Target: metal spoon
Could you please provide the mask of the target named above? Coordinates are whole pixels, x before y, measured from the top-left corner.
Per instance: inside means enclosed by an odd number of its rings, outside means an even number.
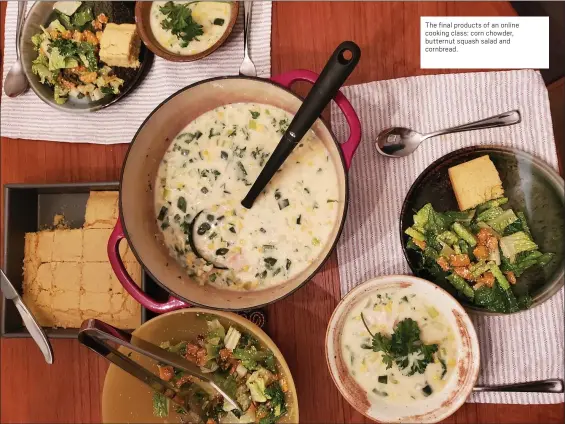
[[[475,386],[472,391],[479,392],[528,392],[551,393],[563,393],[564,389],[563,380],[559,379],[548,379],[546,380],[513,384],[505,385],[483,386]]]
[[[245,76],[256,77],[257,73],[256,68],[249,55],[249,38],[251,27],[251,20],[253,1],[249,0],[243,1],[244,11],[244,58],[239,70],[239,74]]]
[[[397,158],[407,156],[413,153],[424,140],[435,136],[459,132],[505,126],[516,124],[521,122],[521,116],[519,110],[515,110],[474,122],[426,134],[422,134],[409,128],[399,127],[395,127],[384,130],[377,136],[377,140],[375,146],[378,152],[384,156]]]
[[[7,75],[4,84],[4,90],[7,96],[12,97],[16,97],[24,93],[29,87],[29,83],[25,74],[20,58],[20,41],[21,33],[25,18],[25,14],[27,9],[27,1],[20,1],[18,4],[18,20],[16,34],[16,61],[12,66]]]

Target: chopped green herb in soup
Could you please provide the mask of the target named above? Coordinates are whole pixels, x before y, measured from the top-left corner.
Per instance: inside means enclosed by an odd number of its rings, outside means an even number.
[[[231,2],[195,1],[154,1],[151,7],[150,22],[151,30],[159,44],[169,51],[181,55],[192,55],[203,52],[212,46],[224,35],[231,17]]]
[[[171,253],[186,269],[187,274],[201,283],[234,289],[257,289],[289,280],[310,266],[326,246],[337,224],[338,211],[344,206],[340,200],[336,169],[327,149],[313,131],[309,131],[296,147],[283,166],[249,210],[240,204],[276,146],[293,117],[285,111],[269,105],[250,103],[238,103],[224,106],[205,113],[193,121],[176,136],[169,147],[160,165],[155,186],[155,211],[157,220]]]
[[[457,354],[453,330],[443,315],[433,306],[420,296],[413,293],[409,289],[382,289],[357,304],[347,316],[342,338],[342,347],[343,357],[353,378],[370,394],[390,403],[408,403],[421,400],[441,391],[449,380],[456,364]]]

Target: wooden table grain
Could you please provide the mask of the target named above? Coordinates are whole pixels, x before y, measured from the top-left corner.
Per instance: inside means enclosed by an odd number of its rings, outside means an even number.
[[[273,6],[272,47],[272,74],[299,68],[319,71],[337,44],[347,38],[361,45],[362,57],[358,67],[348,80],[348,84],[433,73],[419,68],[419,16],[506,16],[515,14],[508,2],[372,2],[275,2]],[[0,422],[49,422],[53,423],[100,422],[100,396],[107,364],[73,340],[53,340],[55,362],[51,367],[45,364],[38,350],[30,339],[2,339],[0,349]],[[365,418],[350,407],[333,385],[324,360],[324,339],[327,322],[340,297],[336,254],[310,283],[290,297],[269,307],[268,332],[284,353],[296,381],[302,423],[316,423],[367,422]],[[101,146],[97,145],[60,143],[2,138],[0,148],[0,181],[2,186],[7,183],[54,183],[116,180],[128,145]],[[445,423],[563,423],[564,405],[508,405],[466,404]],[[6,4],[2,2],[0,22],[4,21]],[[303,94],[307,87],[299,84],[297,90]]]

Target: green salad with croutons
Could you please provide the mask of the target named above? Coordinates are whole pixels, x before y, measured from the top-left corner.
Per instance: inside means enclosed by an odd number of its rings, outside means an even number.
[[[100,62],[99,55],[100,39],[108,18],[102,13],[95,17],[92,8],[88,3],[84,3],[75,10],[63,7],[64,13],[56,8],[54,18],[46,28],[41,25],[41,32],[32,36],[31,40],[38,54],[37,58],[32,62],[32,72],[39,77],[40,83],[52,87],[54,91],[54,99],[57,104],[63,104],[71,97],[79,99],[86,97],[93,101],[97,101],[109,95],[114,95],[119,93],[124,80],[116,76],[111,67]],[[82,2],[69,2],[79,4]]]
[[[494,312],[509,313],[528,308],[531,303],[530,295],[516,294],[514,288],[518,278],[527,270],[533,267],[544,267],[554,258],[554,253],[544,253],[540,251],[532,236],[524,213],[503,208],[509,198],[502,197],[484,203],[472,210],[439,212],[435,210],[430,203],[423,206],[414,216],[414,224],[404,232],[409,236],[406,247],[420,253],[420,266],[438,279],[444,278],[466,299],[478,306]]]
[[[161,348],[180,355],[199,366],[202,372],[209,374],[214,381],[239,404],[240,411],[212,389],[208,389],[194,377],[174,367],[162,364],[158,365],[159,377],[180,389],[185,395],[181,398],[175,396],[174,403],[169,402],[168,395],[155,392],[153,398],[153,412],[156,417],[167,418],[171,407],[180,417],[182,422],[213,424],[236,423],[249,423],[274,424],[286,415],[288,410],[287,399],[288,383],[282,374],[272,351],[264,347],[249,334],[242,333],[232,326],[227,329],[216,319],[207,320],[207,332],[197,336],[196,340],[161,343]]]

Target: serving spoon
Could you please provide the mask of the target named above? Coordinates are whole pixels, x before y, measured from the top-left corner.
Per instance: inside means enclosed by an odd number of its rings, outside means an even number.
[[[401,127],[394,127],[383,130],[377,137],[375,145],[378,152],[383,155],[389,157],[398,158],[407,156],[413,153],[424,140],[441,135],[467,131],[514,125],[521,122],[521,116],[519,110],[514,110],[474,122],[425,134],[422,134],[412,129]]]
[[[354,69],[359,61],[361,54],[360,48],[353,41],[345,41],[338,46],[329,59],[312,88],[292,120],[288,128],[275,148],[264,167],[241,203],[245,208],[250,209],[256,199],[263,191],[271,179],[306,133],[320,116],[325,108]]]
[[[302,138],[318,118],[356,66],[360,58],[360,49],[356,44],[350,41],[345,41],[338,46],[329,59],[324,68],[271,155],[247,194],[241,203],[245,208],[250,209],[256,199],[264,190],[267,185]],[[187,237],[189,245],[196,256],[206,261],[217,269],[229,269],[224,262],[227,249],[217,249],[214,254],[204,253],[204,243],[209,243],[208,232],[221,224],[214,215],[205,210],[200,210],[189,225]]]
[[[156,345],[96,319],[90,319],[83,322],[78,334],[78,340],[82,344],[150,387],[154,391],[162,394],[179,405],[184,406],[182,399],[187,393],[182,389],[164,380],[120,351],[115,345],[122,346],[160,363],[168,365],[181,370],[197,379],[195,383],[204,387],[210,386],[239,411],[241,412],[241,408],[235,399],[226,392],[223,379],[215,378],[214,373],[203,373],[199,367],[182,356],[168,351]]]
[[[18,19],[16,33],[16,61],[12,66],[7,75],[4,84],[4,91],[8,97],[16,97],[24,93],[30,87],[22,65],[20,57],[20,40],[22,28],[25,20],[25,15],[27,8],[27,1],[20,1],[18,4]]]

